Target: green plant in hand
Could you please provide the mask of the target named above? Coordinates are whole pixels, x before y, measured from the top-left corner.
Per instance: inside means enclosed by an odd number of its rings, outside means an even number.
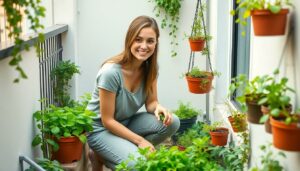
[[[92,117],[97,115],[93,112],[86,109],[86,104],[75,103],[77,104],[73,107],[67,107],[69,106],[61,107],[57,107],[52,105],[48,108],[44,110],[35,112],[33,116],[37,123],[37,126],[41,133],[36,135],[32,141],[32,145],[35,146],[42,144],[41,148],[44,152],[46,145],[51,145],[56,152],[59,147],[55,140],[55,139],[59,139],[62,137],[67,137],[74,136],[78,137],[81,142],[86,143],[86,135],[83,133],[87,132],[92,131],[92,121],[93,123]],[[43,136],[46,139],[43,142]]]
[[[37,160],[37,164],[41,166],[41,167],[47,171],[64,171],[64,170],[58,161],[55,160],[53,161],[50,160],[45,158],[38,158]],[[30,168],[29,168],[24,171],[36,171],[31,165]]]
[[[179,102],[179,107],[173,112],[181,119],[187,119],[192,118],[200,114],[201,113],[202,113],[201,111],[196,109],[193,107],[192,107],[190,103],[187,103]]]
[[[71,86],[70,87],[69,82],[74,75],[75,74],[77,73],[80,74],[79,67],[74,64],[76,63],[74,63],[69,60],[66,61],[61,61],[51,72],[51,78],[54,84],[53,86],[54,92],[54,99],[57,104],[57,106],[68,106],[72,105],[72,102],[69,95],[68,90]]]
[[[271,2],[267,0],[236,0],[237,5],[238,4],[236,9],[232,10],[231,10],[230,14],[233,15],[237,15],[240,17],[234,22],[239,23],[243,26],[246,26],[247,24],[246,18],[250,17],[252,9],[253,10],[268,10],[275,14],[280,12],[280,11],[285,5],[290,6],[292,6],[292,3],[288,0],[276,0]],[[242,35],[244,36],[245,35],[245,31],[242,31]]]

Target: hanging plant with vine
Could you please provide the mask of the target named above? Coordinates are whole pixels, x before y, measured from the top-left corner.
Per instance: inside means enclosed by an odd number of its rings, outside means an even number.
[[[177,25],[179,21],[179,12],[181,5],[181,1],[183,0],[149,0],[151,1],[156,4],[155,5],[154,9],[156,17],[162,16],[161,28],[163,29],[167,28],[170,29],[169,34],[169,35],[171,38],[171,43],[170,43],[172,47],[171,56],[174,57],[178,54],[177,53],[174,49],[178,46],[177,37],[178,26]]]
[[[25,43],[21,35],[23,30],[22,29],[21,23],[24,18],[22,14],[21,9],[23,9],[27,19],[30,23],[30,28],[34,33],[38,33],[37,40],[34,45],[38,55],[40,51],[38,44],[44,40],[44,34],[37,32],[45,27],[40,23],[40,19],[45,16],[45,8],[40,5],[41,0],[3,0],[2,6],[4,7],[8,24],[5,28],[9,31],[8,37],[14,39],[14,47],[11,54],[12,58],[9,63],[9,65],[15,68],[18,73],[18,77],[14,79],[14,82],[18,82],[22,79],[26,79],[28,77],[20,65],[20,63],[22,60],[22,56],[20,52],[24,49],[27,51],[29,50],[29,45]]]

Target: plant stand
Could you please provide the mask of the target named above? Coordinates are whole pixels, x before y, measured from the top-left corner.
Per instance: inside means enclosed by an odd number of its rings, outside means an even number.
[[[208,124],[209,122],[209,101],[210,99],[209,92],[211,88],[211,82],[210,84],[209,91],[199,91],[195,93],[198,94],[202,94],[206,93],[206,110],[205,119]],[[206,60],[206,70],[210,70],[212,74],[211,74],[213,79],[214,76],[213,71],[211,63],[209,47],[208,41],[209,40],[205,39],[205,44],[207,51],[206,55],[208,60]],[[190,72],[194,66],[195,56],[196,51],[192,51],[191,49],[190,54],[189,62],[188,67],[188,71],[186,72]],[[199,7],[200,9],[202,5],[202,1],[201,0],[197,0],[197,3],[194,18],[192,27],[194,27],[195,23],[195,22],[199,16],[198,13]],[[202,23],[204,30],[204,34],[205,38],[207,36],[207,32],[204,17],[203,12],[201,9],[202,14],[201,17]],[[191,36],[193,33],[194,32],[191,32]]]

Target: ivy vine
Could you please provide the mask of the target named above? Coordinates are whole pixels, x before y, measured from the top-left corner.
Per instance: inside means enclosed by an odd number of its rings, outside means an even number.
[[[154,9],[156,17],[162,16],[161,29],[170,28],[169,35],[171,38],[171,43],[170,43],[172,46],[171,56],[174,57],[178,54],[177,53],[174,49],[178,46],[177,37],[178,26],[177,25],[179,21],[179,12],[181,5],[181,1],[183,0],[148,0],[151,1],[156,4],[155,5]]]
[[[22,14],[20,9],[24,9],[24,13],[26,14],[27,21],[28,19],[30,23],[30,28],[34,33],[38,34],[37,40],[34,44],[37,54],[39,54],[41,49],[38,44],[44,40],[44,36],[42,33],[38,33],[40,29],[42,29],[45,27],[41,24],[40,19],[45,16],[45,8],[39,4],[41,4],[41,0],[4,0],[2,4],[5,10],[8,24],[6,28],[9,32],[8,37],[14,39],[14,47],[11,54],[12,58],[9,63],[10,66],[14,67],[18,74],[17,78],[13,79],[15,83],[20,81],[20,79],[26,79],[27,76],[20,64],[22,60],[22,56],[20,52],[24,49],[27,51],[29,50],[29,45],[25,43],[25,42],[21,36],[22,31],[22,27],[20,24],[23,19],[24,21],[24,17]]]

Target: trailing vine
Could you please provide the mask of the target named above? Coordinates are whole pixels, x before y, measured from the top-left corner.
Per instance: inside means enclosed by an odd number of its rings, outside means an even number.
[[[181,5],[181,1],[183,0],[148,0],[150,1],[154,1],[152,2],[156,4],[155,5],[154,9],[156,17],[162,16],[161,28],[163,29],[167,28],[170,29],[169,34],[169,35],[171,38],[171,43],[170,43],[172,47],[171,56],[174,57],[178,54],[177,53],[174,49],[178,46],[177,37],[178,26],[177,26],[179,19],[179,12]]]
[[[14,79],[15,83],[20,81],[20,79],[26,79],[27,76],[20,64],[22,60],[21,50],[24,48],[27,52],[29,49],[29,45],[24,43],[24,41],[21,35],[22,31],[22,27],[20,24],[21,21],[24,20],[24,16],[22,14],[20,8],[24,9],[26,16],[30,23],[30,28],[34,33],[38,33],[38,38],[34,45],[38,55],[40,52],[39,43],[44,40],[44,34],[37,32],[45,27],[40,23],[40,18],[45,17],[45,8],[40,5],[41,0],[3,0],[2,6],[4,7],[6,13],[7,19],[8,24],[6,28],[9,32],[8,37],[14,39],[14,47],[11,54],[12,58],[9,63],[9,65],[15,68],[18,73],[18,77]]]

